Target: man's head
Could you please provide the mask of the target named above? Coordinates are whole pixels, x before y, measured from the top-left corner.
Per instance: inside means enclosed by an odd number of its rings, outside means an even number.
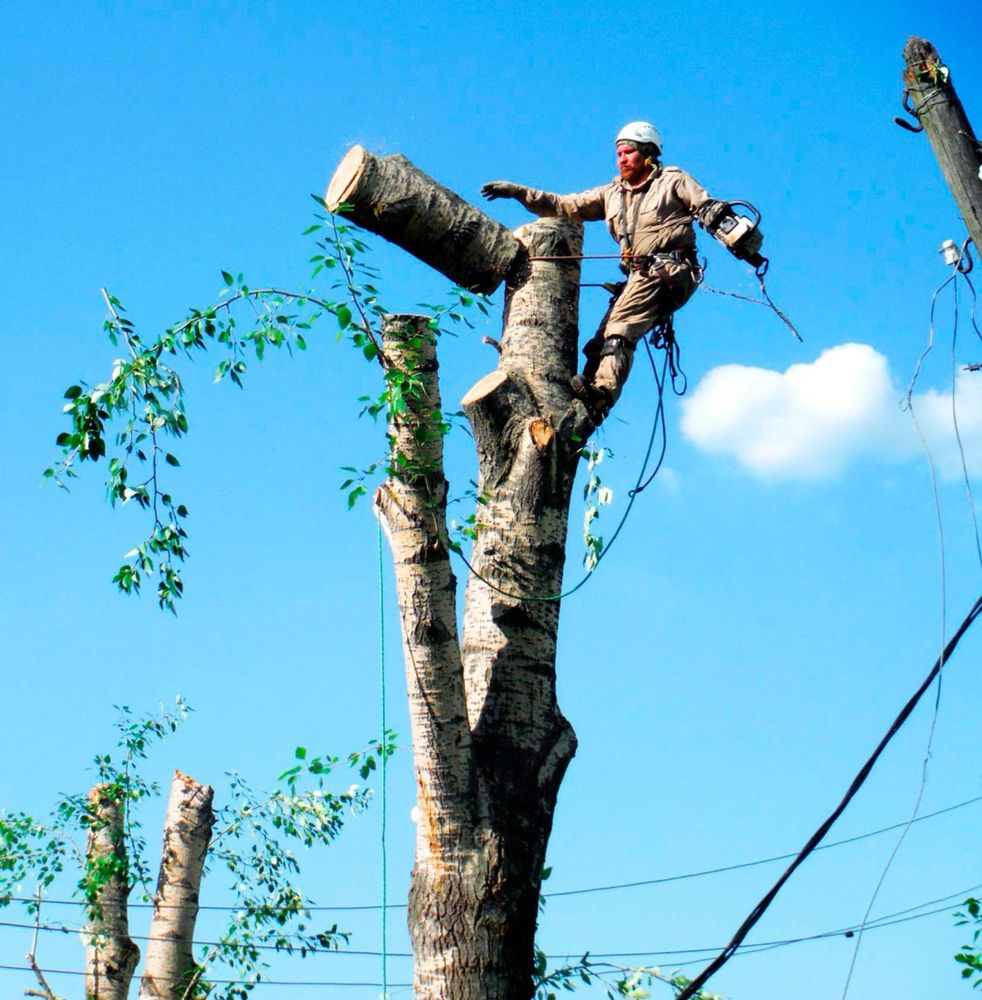
[[[650,122],[636,121],[625,125],[618,134],[615,141],[618,170],[622,179],[632,184],[637,184],[646,179],[661,152],[661,138],[659,132]]]

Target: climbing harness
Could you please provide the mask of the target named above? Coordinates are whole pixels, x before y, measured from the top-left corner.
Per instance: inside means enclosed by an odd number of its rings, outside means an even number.
[[[628,503],[609,541],[599,554],[595,563],[573,587],[559,593],[524,595],[505,590],[479,573],[465,556],[459,544],[451,547],[472,574],[493,590],[514,600],[534,602],[553,602],[572,595],[584,586],[593,575],[623,529],[637,496],[649,486],[661,468],[667,451],[667,434],[664,415],[664,392],[666,381],[670,380],[674,395],[683,396],[689,383],[680,363],[681,351],[675,335],[673,313],[657,321],[643,339],[657,386],[658,401],[646,451],[635,486],[628,493]],[[736,256],[752,265],[763,299],[756,299],[712,288],[707,290],[771,308],[800,342],[801,336],[788,317],[773,301],[767,291],[764,279],[770,262],[758,252],[763,240],[759,230],[760,213],[747,202],[737,201],[728,204],[743,206],[754,215],[750,218],[728,211],[714,235]],[[702,285],[705,269],[692,250],[672,250],[649,254],[585,254],[531,255],[528,261],[562,263],[587,260],[619,260],[625,273],[659,271],[668,277],[659,265],[671,261],[692,267],[697,284]],[[602,287],[616,298],[626,283],[621,282],[586,283],[582,287]],[[660,452],[653,470],[648,475],[648,467],[659,431],[661,439]],[[660,372],[651,349],[665,351]],[[604,345],[602,337],[594,353],[599,357]],[[589,346],[596,337],[584,348],[589,364],[591,357]]]

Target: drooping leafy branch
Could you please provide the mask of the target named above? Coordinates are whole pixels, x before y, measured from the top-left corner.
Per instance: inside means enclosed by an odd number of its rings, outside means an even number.
[[[114,359],[108,380],[93,385],[83,382],[70,386],[63,395],[70,428],[57,436],[61,460],[44,471],[44,478],[66,488],[81,464],[107,458],[106,493],[112,506],[134,503],[150,515],[150,530],[143,541],[127,552],[112,581],[126,594],[138,593],[144,580],[156,574],[159,606],[174,612],[185,588],[180,569],[187,556],[187,506],[177,501],[164,480],[164,472],[181,464],[167,440],[182,438],[189,430],[183,383],[170,358],[190,358],[211,348],[222,353],[215,370],[215,382],[227,379],[242,388],[250,354],[262,362],[269,347],[306,350],[308,334],[318,320],[329,314],[336,319],[338,340],[346,339],[366,359],[381,364],[384,386],[376,398],[361,398],[363,415],[406,412],[406,398],[419,390],[419,381],[404,367],[388,364],[381,349],[379,325],[387,309],[380,303],[376,269],[365,259],[369,249],[356,227],[324,208],[323,199],[313,196],[323,210],[304,234],[317,238],[311,280],[332,273],[329,299],[304,290],[248,286],[243,276],[222,271],[224,285],[215,304],[192,312],[149,343],[142,339],[118,298],[102,290],[108,313],[103,327],[113,345],[126,347],[126,356]],[[473,305],[487,313],[485,298],[454,287],[446,304],[429,305],[431,334],[436,337],[447,323],[469,323],[465,311]],[[366,480],[406,461],[391,453],[363,469],[346,466],[349,507],[367,491]],[[446,434],[459,414],[443,414],[438,426]]]

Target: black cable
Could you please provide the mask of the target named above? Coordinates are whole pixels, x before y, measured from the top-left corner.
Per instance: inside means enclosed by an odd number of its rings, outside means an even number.
[[[730,942],[710,965],[680,993],[676,1000],[689,1000],[696,995],[705,983],[727,962],[768,908],[775,897],[794,872],[815,849],[867,779],[880,755],[911,714],[923,695],[929,688],[969,627],[982,612],[982,597],[979,597],[914,695],[910,698],[870,757],[857,774],[838,806],[818,828],[775,884],[753,909],[734,935]]]
[[[544,894],[546,898],[564,897],[668,883],[755,867],[796,857],[795,852],[732,865],[655,879],[599,886],[548,893]],[[908,825],[908,820],[851,837],[815,847],[816,852],[843,846],[896,830]],[[918,823],[982,801],[982,795],[974,798],[916,818],[913,822]]]
[[[208,984],[219,985],[279,986],[332,987],[373,987],[378,988],[382,986],[381,982],[358,981],[353,982],[335,981],[282,981],[266,979],[260,979],[256,981],[228,979],[207,979]],[[45,974],[81,977],[88,975],[85,971],[61,969],[44,969]],[[0,970],[34,973],[30,967],[0,965]],[[413,983],[388,983],[389,988],[411,988]],[[156,976],[157,981],[184,981],[172,977]]]
[[[865,925],[867,930],[890,926],[943,913],[950,913],[952,905],[965,899],[967,895],[981,888],[982,884],[976,884],[958,892],[876,918]],[[857,923],[835,929],[797,937],[750,943],[741,947],[739,954],[752,954],[795,944],[841,936],[852,936],[862,925]],[[593,958],[662,958],[674,955],[688,955],[719,950],[719,946],[702,948],[670,949],[655,951],[590,953]],[[944,901],[950,904],[920,913],[913,912]],[[550,954],[550,958],[569,957]]]
[[[866,930],[875,930],[951,911],[951,904],[965,899],[966,895],[982,888],[982,882],[948,895],[878,917],[866,925]],[[859,923],[839,928],[798,937],[756,942],[743,946],[737,954],[745,955],[842,935],[848,936],[859,929]],[[697,948],[684,948],[653,951],[632,951],[589,953],[596,959],[629,958],[663,958],[675,955],[691,955],[718,950],[719,945]],[[65,933],[78,933],[80,929],[28,923],[0,922],[0,926],[24,929]],[[383,953],[376,951],[342,949],[319,952],[315,949],[307,951],[309,955],[318,954],[344,955],[363,957],[377,957]],[[554,960],[566,960],[573,954],[580,955],[582,950],[548,954],[547,958]],[[260,951],[269,950],[284,951],[273,946],[243,945]],[[920,913],[913,912],[944,901],[950,904]],[[0,965],[0,970],[33,971],[28,968],[24,968]],[[291,985],[345,985],[330,983],[298,982]],[[389,957],[412,958],[412,953],[389,953]],[[131,935],[134,940],[149,941],[151,937]],[[50,970],[72,975],[85,974],[66,970]],[[209,946],[212,942],[192,941],[194,945]]]

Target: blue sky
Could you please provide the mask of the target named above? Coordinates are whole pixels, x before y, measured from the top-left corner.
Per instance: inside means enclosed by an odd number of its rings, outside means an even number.
[[[230,767],[266,785],[289,763],[295,744],[338,753],[363,745],[379,726],[379,662],[376,527],[367,504],[346,512],[339,466],[370,463],[384,446],[380,428],[357,418],[357,395],[371,391],[376,373],[323,327],[304,356],[252,365],[245,392],[212,383],[209,360],[184,368],[191,428],[172,487],[191,510],[187,595],[177,619],[115,594],[108,580],[144,527],[135,511],[110,511],[91,468],[68,494],[40,487],[41,470],[52,460],[65,387],[106,377],[115,353],[102,334],[101,285],[110,288],[148,335],[216,297],[224,268],[288,288],[307,283],[312,202],[351,143],[405,156],[473,201],[482,182],[500,177],[556,191],[583,190],[612,176],[612,137],[626,120],[649,118],[663,131],[666,161],[686,168],[718,197],[749,199],[763,211],[770,292],[804,335],[800,345],[769,310],[702,290],[677,318],[690,394],[669,404],[669,468],[642,498],[597,576],[563,607],[559,659],[560,700],[581,741],[562,791],[550,855],[553,891],[646,880],[795,851],[827,813],[940,650],[944,593],[949,632],[979,594],[980,564],[951,424],[952,287],[937,298],[937,343],[916,385],[915,407],[937,463],[945,546],[942,560],[929,465],[900,401],[928,338],[931,295],[949,274],[936,249],[965,233],[925,140],[897,128],[904,40],[917,33],[936,43],[970,116],[982,117],[978,11],[900,3],[611,8],[574,2],[434,9],[389,2],[367,8],[294,3],[4,4],[2,121],[3,401],[7,440],[0,547],[4,681],[0,806],[42,811],[56,792],[86,787],[90,757],[112,740],[113,704],[144,710],[181,692],[197,712],[153,760],[161,779],[175,766],[217,785]],[[774,864],[665,885],[558,898],[547,904],[540,937],[549,953],[650,952],[721,945],[778,873]],[[780,897],[750,939],[771,942],[846,927],[860,920],[894,842],[887,834],[816,855]],[[966,993],[951,957],[963,936],[940,914],[867,933],[849,996],[956,997]],[[892,914],[979,883],[976,804],[913,826],[872,912]],[[922,809],[928,813],[982,794],[977,758],[979,636],[969,634],[946,674]],[[712,985],[730,998],[822,1000],[841,995],[855,941],[839,936],[734,959]],[[931,712],[917,712],[831,836],[837,840],[907,819],[917,795]],[[355,820],[329,856],[311,859],[309,893],[321,903],[372,904],[380,899],[379,809]],[[615,454],[604,474],[616,497],[601,522],[615,524],[643,454],[654,406],[653,380],[640,363],[603,438]],[[389,897],[404,898],[412,852],[410,753],[393,759],[389,793]],[[396,249],[373,243],[388,305],[402,311],[444,295],[445,281]],[[441,345],[444,398],[453,402],[495,362],[479,336],[499,329],[501,292],[488,322]],[[275,966],[281,979],[377,981],[378,960],[342,957]],[[409,742],[390,580],[385,571],[390,724]],[[963,378],[955,397],[965,450],[978,476],[982,454],[982,403],[978,384]],[[710,287],[755,296],[753,275],[702,236]],[[377,914],[338,913],[358,949],[378,949]],[[956,366],[981,359],[962,282]],[[40,957],[61,969],[82,966],[76,942],[51,936]],[[449,473],[461,490],[474,471],[465,436],[451,442]],[[0,927],[0,964],[21,966],[27,932]],[[604,309],[603,293],[583,289],[580,329],[591,332]],[[528,220],[517,204],[497,202],[487,210],[510,226]],[[390,915],[390,948],[407,951],[402,910]],[[602,226],[591,227],[587,252],[611,251]],[[610,264],[586,263],[584,282],[610,280]],[[0,970],[7,991],[33,986],[28,975]],[[390,980],[408,981],[409,961],[392,958]],[[568,576],[582,557],[574,522]],[[651,958],[669,970],[691,956]],[[378,995],[352,986],[325,995]]]

